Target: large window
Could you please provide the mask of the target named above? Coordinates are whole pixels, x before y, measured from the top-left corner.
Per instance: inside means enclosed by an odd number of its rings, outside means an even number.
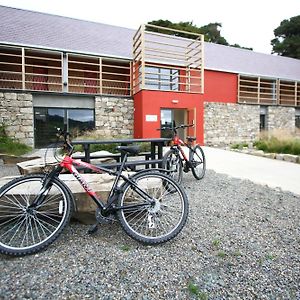
[[[71,133],[73,137],[80,135],[84,131],[93,129],[95,125],[94,109],[75,109],[53,108],[34,108],[35,124],[35,143],[36,147],[42,147],[48,145],[56,141],[56,136],[57,128],[65,129]]]
[[[178,89],[178,85],[179,71],[175,69],[164,68],[158,67],[146,67],[145,70],[145,80],[146,88],[149,89],[162,90],[166,90],[177,91]]]

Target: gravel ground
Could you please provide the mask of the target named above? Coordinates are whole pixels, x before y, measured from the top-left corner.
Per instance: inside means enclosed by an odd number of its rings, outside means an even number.
[[[130,238],[123,232],[118,224],[103,225],[98,232],[91,236],[87,235],[88,226],[73,222],[66,229],[62,236],[44,251],[34,255],[18,258],[0,256],[0,299],[153,299],[300,299],[300,212],[299,197],[289,193],[218,174],[212,171],[208,171],[203,181],[196,181],[190,173],[185,175],[183,183],[189,195],[190,203],[190,215],[188,223],[178,237],[168,243],[154,247],[141,245]]]

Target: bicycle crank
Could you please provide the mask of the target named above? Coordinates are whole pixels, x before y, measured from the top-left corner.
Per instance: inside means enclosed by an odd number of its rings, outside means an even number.
[[[99,224],[110,224],[114,222],[115,220],[116,222],[115,215],[111,214],[110,214],[106,216],[103,215],[101,209],[99,208],[97,208],[95,214],[96,219]]]

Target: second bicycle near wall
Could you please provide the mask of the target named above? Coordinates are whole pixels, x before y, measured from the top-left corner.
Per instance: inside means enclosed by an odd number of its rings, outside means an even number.
[[[172,136],[172,140],[170,145],[170,149],[164,154],[163,161],[163,167],[170,172],[168,172],[171,177],[179,183],[181,183],[183,176],[183,172],[188,172],[191,170],[194,177],[198,180],[202,179],[204,177],[206,169],[206,162],[204,152],[199,144],[193,145],[197,137],[187,136],[185,141],[181,140],[178,134],[177,130],[180,128],[186,128],[193,127],[193,124],[189,125],[182,124],[177,126],[176,127],[174,123],[172,127],[162,127],[158,130],[171,132]]]

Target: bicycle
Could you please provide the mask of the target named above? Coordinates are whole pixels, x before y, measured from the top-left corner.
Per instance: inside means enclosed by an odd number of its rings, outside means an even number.
[[[45,248],[55,241],[69,222],[74,208],[74,197],[70,189],[58,176],[65,170],[69,171],[79,182],[85,191],[97,205],[96,216],[97,223],[90,228],[90,233],[95,232],[100,224],[106,224],[115,219],[119,221],[124,231],[132,238],[142,243],[152,245],[159,244],[170,240],[179,234],[187,221],[189,207],[186,193],[176,182],[163,173],[156,171],[143,172],[128,176],[122,174],[128,154],[137,155],[139,150],[137,146],[122,146],[116,147],[125,154],[119,169],[115,170],[93,165],[71,157],[73,149],[68,132],[59,132],[64,139],[64,151],[66,152],[62,158],[48,173],[29,175],[14,179],[0,189],[0,253],[17,256],[35,253]],[[76,167],[83,167],[98,173],[107,173],[115,177],[106,203],[104,203],[90,187],[86,181],[78,171]]]
[[[193,142],[197,139],[195,137],[187,136],[187,142],[182,141],[178,136],[177,129],[182,128],[187,128],[195,126],[193,125],[185,125],[183,124],[176,127],[174,123],[172,127],[162,127],[158,130],[168,130],[172,132],[172,136],[171,147],[165,154],[163,158],[163,167],[169,171],[169,175],[176,181],[180,184],[182,182],[183,172],[188,172],[191,170],[194,177],[198,180],[202,179],[204,177],[206,169],[206,161],[205,157],[204,152],[200,145],[193,146]],[[186,146],[189,151],[188,158],[183,149],[182,146]]]

